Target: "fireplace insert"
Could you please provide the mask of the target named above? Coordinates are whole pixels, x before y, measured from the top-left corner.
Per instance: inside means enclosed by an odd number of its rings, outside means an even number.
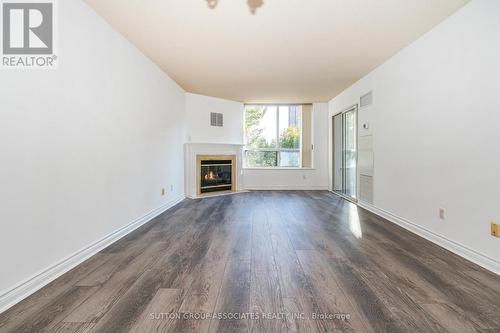
[[[232,178],[233,160],[201,160],[200,165],[200,193],[208,193],[222,191],[232,191]]]

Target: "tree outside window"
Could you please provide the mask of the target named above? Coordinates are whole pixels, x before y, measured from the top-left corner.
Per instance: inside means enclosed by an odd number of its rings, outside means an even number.
[[[245,109],[245,134],[246,138],[245,163],[247,167],[300,167],[301,145],[301,105],[248,105]]]

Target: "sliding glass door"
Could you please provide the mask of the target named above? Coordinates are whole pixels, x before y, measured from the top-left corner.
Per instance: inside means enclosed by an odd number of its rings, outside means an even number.
[[[356,199],[357,189],[357,107],[354,107],[334,116],[332,121],[333,135],[333,190],[349,197]]]

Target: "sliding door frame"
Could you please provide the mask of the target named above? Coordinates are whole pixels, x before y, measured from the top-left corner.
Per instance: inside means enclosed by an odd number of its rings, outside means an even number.
[[[359,130],[358,109],[358,104],[355,104],[343,110],[332,115],[331,121],[332,131],[332,192],[350,201],[354,202],[358,202],[358,184],[359,180],[358,173],[358,148],[359,143],[358,136]],[[355,127],[356,149],[356,159],[355,178],[356,180],[355,197],[351,197],[345,193],[346,185],[346,179],[345,175],[346,171],[344,155],[346,146],[345,134],[345,114],[354,110],[355,118]],[[335,156],[335,130],[334,121],[335,117],[341,115],[342,133],[341,132],[342,144],[341,143],[342,150],[341,154],[342,162],[341,160],[342,170],[342,182],[341,186],[342,190],[337,192],[335,189],[335,167],[336,163]]]
[[[332,172],[332,179],[331,183],[332,187],[332,192],[339,193],[341,192],[344,186],[343,183],[343,160],[342,156],[343,152],[343,113],[338,113],[333,115],[331,120],[332,132],[332,164],[331,168]],[[336,139],[338,137],[340,141],[340,161],[338,161],[337,157],[338,153],[336,150],[337,145],[339,144]],[[336,128],[336,120],[340,117],[340,137],[338,134]],[[340,184],[337,184],[337,170],[340,166]],[[336,190],[338,186],[341,190]],[[338,162],[340,162],[339,166]]]

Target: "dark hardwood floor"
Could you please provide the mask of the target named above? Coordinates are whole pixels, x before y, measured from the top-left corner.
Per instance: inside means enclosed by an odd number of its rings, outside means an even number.
[[[320,191],[271,191],[246,193],[196,200],[186,200],[148,224],[109,247],[6,312],[0,315],[0,332],[229,332],[500,332],[500,277],[449,252],[328,192]],[[208,313],[228,317],[203,319]]]

